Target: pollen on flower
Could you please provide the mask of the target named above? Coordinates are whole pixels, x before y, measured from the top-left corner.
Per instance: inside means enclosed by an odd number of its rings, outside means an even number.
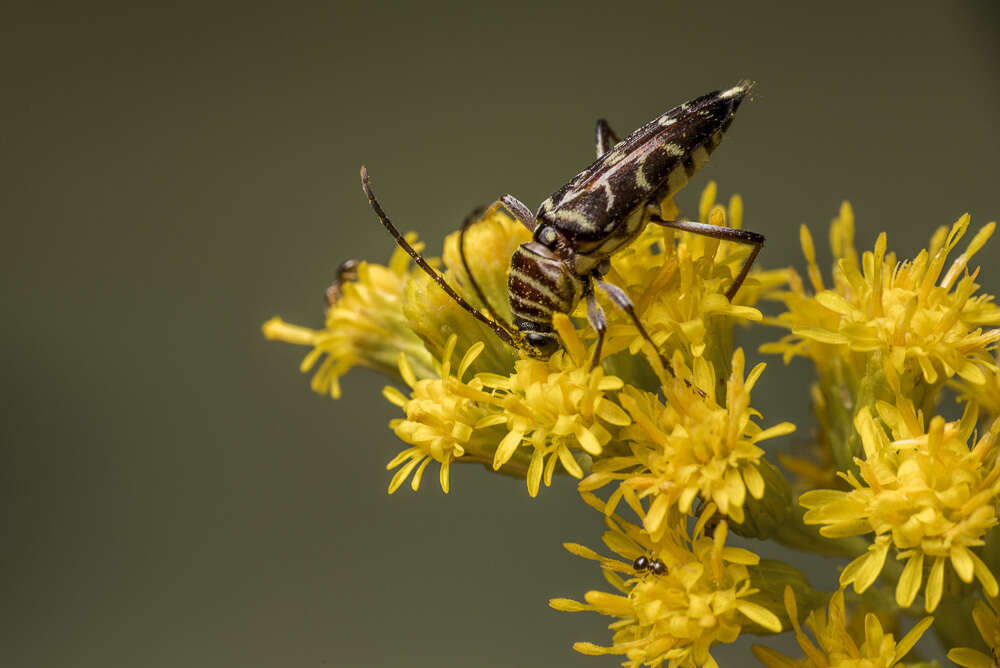
[[[933,617],[925,617],[915,625],[897,642],[891,633],[886,633],[876,614],[867,613],[864,622],[864,640],[859,643],[850,635],[843,591],[838,591],[831,597],[827,612],[821,609],[810,611],[804,625],[813,632],[817,645],[811,641],[800,624],[795,596],[791,587],[786,587],[784,593],[785,605],[794,630],[796,639],[805,656],[804,662],[797,661],[772,649],[757,645],[751,647],[754,654],[767,668],[791,668],[803,665],[819,667],[836,666],[880,666],[888,668],[899,664],[933,622]]]
[[[987,596],[998,595],[998,582],[983,561],[972,548],[983,545],[985,533],[997,524],[997,503],[1000,498],[1000,461],[997,450],[1000,420],[970,447],[969,443],[976,425],[976,406],[969,404],[961,422],[949,422],[935,416],[926,429],[923,416],[901,397],[896,405],[878,401],[878,420],[866,406],[859,411],[855,423],[864,447],[864,458],[856,458],[860,478],[851,473],[841,474],[851,490],[814,490],[801,495],[800,504],[809,509],[803,520],[808,524],[821,524],[820,534],[832,538],[874,533],[875,537],[870,549],[850,563],[841,574],[841,585],[852,584],[859,593],[871,586],[880,574],[891,547],[896,550],[897,558],[906,562],[896,588],[896,602],[902,607],[911,605],[922,588],[925,571],[929,571],[924,591],[926,611],[932,612],[941,600],[945,567],[949,565],[963,582],[978,580]]]
[[[887,251],[886,234],[879,235],[873,251],[865,252],[860,262],[853,245],[854,216],[846,202],[831,226],[831,242],[836,260],[831,288],[826,287],[816,262],[812,237],[803,225],[800,233],[813,294],[806,290],[802,280],[792,271],[789,290],[783,297],[787,311],[770,322],[792,331],[778,342],[762,346],[762,352],[782,353],[786,361],[797,355],[810,357],[821,369],[840,359],[856,366],[867,359],[851,355],[879,352],[889,381],[904,393],[917,379],[935,386],[956,375],[970,383],[981,386],[986,380],[986,372],[996,372],[996,364],[989,352],[1000,339],[1000,329],[982,329],[1000,325],[1000,309],[988,294],[978,294],[977,269],[969,270],[969,262],[993,234],[996,224],[988,223],[973,238],[963,252],[947,267],[948,256],[960,242],[969,227],[969,215],[962,216],[949,230],[939,229],[928,248],[911,261],[897,262],[895,254]]]
[[[409,258],[403,250],[397,248],[387,266],[361,262],[357,270],[357,280],[346,282],[340,286],[341,297],[327,309],[325,327],[317,330],[289,324],[276,317],[263,324],[263,332],[267,338],[313,347],[299,366],[303,372],[309,372],[319,363],[311,382],[312,390],[339,398],[341,394],[339,379],[355,366],[368,367],[397,378],[397,359],[401,353],[406,355],[415,373],[423,378],[433,374],[433,360],[410,327],[403,312],[403,288],[410,278]],[[415,243],[415,237],[409,236],[410,243]]]
[[[609,530],[604,537],[605,544],[621,558],[605,557],[580,545],[565,544],[570,552],[599,562],[608,581],[618,592],[590,591],[584,595],[585,603],[564,599],[552,599],[549,605],[561,611],[594,611],[616,619],[609,627],[613,632],[612,644],[608,647],[586,642],[575,643],[574,649],[588,655],[623,655],[626,668],[668,665],[680,667],[717,666],[709,651],[714,644],[733,642],[749,624],[777,633],[782,629],[780,618],[752,599],[757,592],[747,568],[759,562],[757,555],[745,549],[726,546],[726,522],[719,523],[712,537],[703,534],[704,522],[698,523],[691,538],[681,524],[675,524],[657,541],[651,540],[642,528],[616,516],[607,519]],[[661,575],[637,573],[632,568],[633,559],[641,555],[652,555],[664,563],[667,571]]]
[[[618,399],[634,423],[622,431],[619,437],[628,444],[629,452],[595,461],[591,475],[580,483],[580,490],[590,491],[615,481],[619,485],[606,502],[606,513],[612,513],[627,489],[636,490],[641,498],[648,498],[652,506],[644,517],[644,528],[655,538],[666,529],[667,510],[675,507],[682,513],[690,513],[695,497],[714,502],[721,513],[740,523],[744,518],[744,505],[747,495],[759,498],[764,494],[764,481],[757,467],[764,452],[757,444],[767,439],[790,433],[795,427],[789,423],[782,423],[764,430],[752,420],[760,415],[750,407],[750,392],[764,370],[764,364],[759,364],[744,378],[744,352],[739,348],[732,357],[730,374],[725,383],[725,397],[716,397],[717,379],[712,364],[703,359],[695,359],[693,374],[671,379],[662,387],[663,397],[627,387]],[[675,368],[683,370],[681,357],[675,356]]]

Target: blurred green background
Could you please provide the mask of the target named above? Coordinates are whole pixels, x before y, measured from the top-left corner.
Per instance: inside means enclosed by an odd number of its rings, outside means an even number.
[[[599,569],[561,550],[566,539],[598,547],[602,521],[579,502],[568,479],[530,501],[523,484],[470,466],[453,469],[451,495],[443,496],[430,475],[420,492],[387,496],[385,463],[401,448],[385,424],[397,411],[378,395],[384,381],[361,370],[348,375],[341,401],[314,395],[296,368],[305,350],[264,341],[259,324],[274,314],[311,326],[322,323],[322,292],[345,257],[387,259],[393,245],[368,209],[358,183],[358,166],[367,163],[389,214],[436,246],[472,207],[511,191],[532,207],[592,160],[594,119],[604,115],[622,135],[674,104],[748,76],[759,83],[718,153],[678,200],[690,212],[709,178],[745,197],[747,226],[768,235],[762,266],[801,265],[797,227],[808,221],[819,241],[843,198],[856,207],[860,248],[888,229],[891,247],[907,256],[923,245],[933,229],[970,210],[976,227],[1000,215],[997,163],[1000,152],[1000,5],[995,2],[890,3],[584,2],[557,5],[500,3],[176,4],[160,8],[97,3],[8,7],[3,24],[2,282],[4,367],[0,507],[3,536],[0,609],[0,664],[7,666],[612,666],[618,662],[573,654],[573,640],[608,641],[604,618],[552,612],[546,600],[602,587]],[[801,426],[786,448],[808,438],[807,367],[773,361],[754,398],[769,425],[789,418]],[[981,254],[986,288],[1000,290],[997,240]],[[832,563],[791,556],[825,587],[836,581]],[[748,663],[747,642],[715,652],[722,666]]]

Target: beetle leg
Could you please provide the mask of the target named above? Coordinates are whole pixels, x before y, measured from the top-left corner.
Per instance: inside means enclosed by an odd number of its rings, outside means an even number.
[[[526,206],[511,194],[504,194],[488,208],[477,207],[464,219],[460,229],[459,249],[464,269],[479,299],[493,318],[510,331],[516,329],[504,320],[488,300],[472,274],[465,251],[465,232],[475,221],[492,216],[499,208],[505,208],[531,232],[537,227],[537,221]]]
[[[527,207],[511,194],[504,194],[484,211],[480,208],[481,217],[485,218],[490,216],[502,207],[506,209],[514,218],[525,226],[529,231],[533,232],[537,226],[537,221],[535,217]]]
[[[650,222],[675,229],[726,241],[730,241],[752,246],[753,249],[744,264],[740,272],[726,293],[727,299],[732,300],[745,280],[751,267],[764,244],[765,240],[764,235],[747,230],[720,226],[697,222],[680,220],[676,221],[667,221],[655,214],[650,217]]]
[[[373,210],[381,223],[394,238],[398,246],[408,253],[417,265],[435,281],[441,289],[461,307],[473,316],[491,328],[501,340],[515,348],[522,349],[523,345],[519,337],[471,305],[455,291],[435,269],[429,265],[422,255],[415,250],[392,223],[376,198],[370,184],[369,177],[366,167],[362,166],[361,175],[363,189]]]
[[[587,307],[588,321],[598,335],[591,364],[591,369],[595,368],[599,365],[601,356],[601,351],[607,328],[607,322],[603,309],[597,301],[592,289],[587,296]]]
[[[500,316],[487,298],[474,276],[467,258],[465,247],[465,237],[467,229],[474,223],[484,218],[485,207],[476,207],[463,221],[460,230],[458,246],[463,268],[477,296],[491,316],[495,320],[509,331],[513,331],[513,326]],[[491,213],[499,204],[498,202],[489,208]]]
[[[660,361],[666,371],[676,377],[676,373],[670,363],[658,349],[635,312],[633,304],[625,292],[616,285],[594,278],[597,284],[615,304],[629,315],[640,334],[655,350]],[[706,396],[704,391],[685,380],[685,384],[692,388],[702,397]]]
[[[595,279],[596,284],[606,293],[608,297],[632,319],[633,323],[645,341],[649,343],[653,349],[657,354],[664,369],[672,375],[676,375],[670,363],[661,353],[642,324],[638,316],[635,312],[634,306],[625,292],[620,288],[613,284],[599,279]]]
[[[533,232],[537,226],[537,220],[526,205],[510,194],[504,194],[499,201],[508,211],[530,231]]]
[[[620,139],[604,118],[599,118],[596,124],[596,157],[599,158],[609,151],[613,146],[619,143]]]
[[[533,232],[537,226],[537,221],[535,217],[527,207],[511,194],[504,194],[486,209],[478,208],[471,213],[469,217],[474,217],[487,218],[494,214],[498,209],[503,208],[507,210],[515,219],[526,227],[529,231]]]

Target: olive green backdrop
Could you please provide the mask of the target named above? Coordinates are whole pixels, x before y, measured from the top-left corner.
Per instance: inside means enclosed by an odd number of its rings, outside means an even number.
[[[446,498],[429,475],[422,491],[387,497],[385,464],[400,447],[385,425],[397,411],[378,395],[384,381],[360,370],[347,376],[341,401],[313,395],[297,367],[304,350],[263,340],[259,325],[275,313],[297,323],[320,325],[322,291],[347,256],[384,260],[393,247],[360,194],[358,168],[366,163],[394,220],[436,244],[473,207],[510,191],[533,207],[592,159],[594,119],[605,115],[622,135],[676,103],[749,76],[760,83],[719,151],[679,200],[690,212],[709,178],[746,199],[746,225],[768,235],[762,265],[800,264],[797,226],[808,221],[819,239],[844,197],[855,204],[862,248],[888,228],[891,247],[910,255],[935,228],[970,210],[977,226],[1000,215],[997,163],[1000,146],[1000,13],[996,2],[902,3],[599,2],[584,0],[560,5],[502,3],[176,4],[163,8],[86,3],[7,9],[2,24],[2,202],[3,406],[0,472],[0,664],[7,666],[611,666],[617,661],[575,655],[573,640],[607,641],[604,618],[552,612],[546,600],[602,586],[599,570],[561,550],[565,539],[599,546],[601,519],[583,507],[567,479],[530,501],[522,483],[460,466]],[[802,426],[785,448],[809,436],[804,364],[785,368],[775,359],[754,397],[769,425],[790,418]],[[995,239],[982,255],[986,287],[1000,291],[1000,246]],[[834,563],[794,556],[825,587],[835,582]],[[749,661],[745,643],[716,652],[723,666]]]

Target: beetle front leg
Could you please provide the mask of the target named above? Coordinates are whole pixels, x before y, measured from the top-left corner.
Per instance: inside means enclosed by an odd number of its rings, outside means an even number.
[[[596,122],[596,157],[599,158],[609,151],[613,146],[620,142],[618,135],[613,130],[605,119],[601,118]]]
[[[467,258],[465,238],[468,228],[476,222],[485,218],[500,205],[499,201],[486,210],[483,206],[477,207],[464,219],[460,228],[458,247],[463,268],[470,283],[480,301],[494,320],[510,331],[514,329],[512,325],[505,320],[493,306],[486,296],[472,272],[471,266]]]
[[[532,233],[537,226],[537,220],[528,207],[511,194],[504,194],[487,209],[484,211],[480,210],[483,218],[490,216],[502,207],[506,209],[512,214],[514,218],[520,222]]]
[[[595,279],[597,284],[617,306],[629,315],[640,334],[653,348],[665,370],[676,378],[676,373],[670,363],[659,350],[648,333],[635,312],[634,306],[625,292],[616,285],[603,281]],[[685,384],[694,389],[702,398],[707,394],[701,389],[685,380]]]
[[[667,221],[654,214],[650,216],[650,222],[675,229],[726,241],[730,241],[752,246],[753,249],[744,264],[740,272],[726,293],[727,300],[732,300],[745,280],[751,267],[764,244],[765,240],[764,235],[744,229],[726,227],[691,221]]]
[[[595,283],[605,292],[610,299],[632,319],[633,323],[643,338],[652,348],[658,356],[661,363],[666,371],[672,375],[676,376],[672,366],[668,360],[662,354],[644,327],[635,311],[633,304],[625,292],[617,286],[611,283],[601,280],[595,279]]]
[[[592,369],[597,367],[600,363],[602,347],[607,329],[607,323],[604,311],[597,301],[592,289],[587,296],[587,311],[589,323],[596,332],[598,336],[593,354],[591,365]]]

